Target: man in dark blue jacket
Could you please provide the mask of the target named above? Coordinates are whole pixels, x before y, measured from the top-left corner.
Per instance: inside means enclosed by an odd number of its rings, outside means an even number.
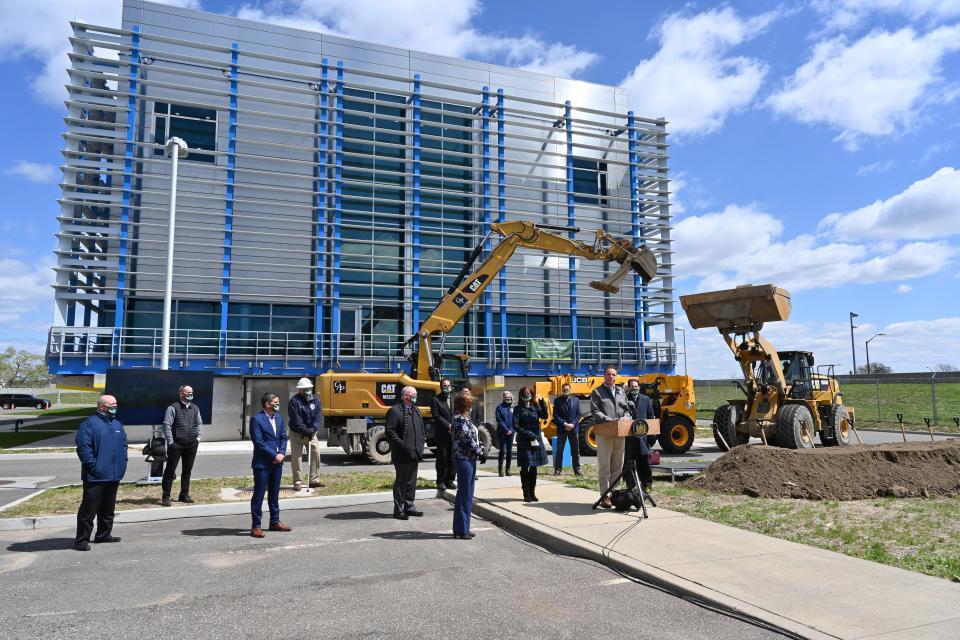
[[[502,402],[496,407],[495,414],[497,426],[498,450],[498,476],[511,476],[511,468],[513,452],[513,440],[514,436],[513,425],[513,396],[511,392],[505,390],[502,395]]]
[[[283,464],[288,439],[280,410],[279,396],[273,393],[265,393],[261,399],[263,410],[250,419],[250,436],[254,446],[252,465],[254,480],[254,488],[251,504],[252,525],[251,536],[257,538],[263,538],[265,534],[262,529],[262,504],[265,492],[267,494],[270,516],[269,531],[290,532],[291,528],[280,522],[279,494]]]
[[[83,495],[77,518],[77,532],[75,540],[75,549],[88,552],[95,516],[97,521],[97,529],[93,543],[120,542],[120,537],[112,536],[112,530],[118,486],[125,473],[127,465],[127,437],[122,424],[114,417],[117,411],[117,399],[110,395],[102,395],[98,400],[96,414],[83,421],[78,428],[76,439],[77,454],[82,466]]]
[[[579,438],[580,406],[579,399],[571,395],[571,385],[564,383],[562,387],[562,395],[557,397],[554,402],[552,421],[556,428],[557,438],[557,449],[554,453],[554,476],[561,476],[563,455],[565,444],[569,440],[573,470],[576,475],[581,475],[580,466]]]
[[[299,492],[303,486],[301,471],[301,456],[304,448],[308,447],[309,471],[309,487],[321,487],[326,486],[320,480],[319,472],[320,454],[320,446],[317,434],[323,426],[323,409],[319,398],[313,392],[313,384],[308,377],[302,377],[297,384],[298,393],[291,398],[288,404],[289,426],[289,439],[291,451],[291,461],[294,489]]]
[[[626,458],[636,466],[640,480],[647,487],[652,486],[652,473],[649,462],[650,450],[645,437],[630,436],[626,440]],[[640,384],[638,379],[632,379],[628,381],[627,396],[633,410],[633,419],[652,419],[656,418],[653,408],[651,399],[646,395],[640,392]],[[632,483],[632,478],[628,480],[628,485]]]

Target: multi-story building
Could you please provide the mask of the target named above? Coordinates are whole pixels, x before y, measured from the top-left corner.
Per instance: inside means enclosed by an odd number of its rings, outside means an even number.
[[[406,364],[400,348],[429,314],[493,222],[519,219],[571,228],[570,236],[590,242],[597,227],[652,248],[661,263],[657,277],[646,286],[628,278],[615,296],[585,286],[618,266],[520,250],[462,322],[443,340],[446,351],[468,352],[476,375],[535,375],[556,371],[586,373],[610,362],[629,372],[672,370],[675,360],[665,121],[628,114],[623,89],[145,2],[125,0],[121,29],[74,23],[65,140],[54,325],[49,336],[48,360],[51,373],[94,376],[109,368],[158,366],[169,233],[175,235],[170,342],[170,368],[205,370],[236,381],[248,376],[295,376],[336,369],[394,370]],[[528,359],[528,342],[545,337],[573,342],[573,356],[560,362]],[[172,165],[165,144],[174,136],[187,142],[190,154],[178,163],[175,228],[168,226]]]

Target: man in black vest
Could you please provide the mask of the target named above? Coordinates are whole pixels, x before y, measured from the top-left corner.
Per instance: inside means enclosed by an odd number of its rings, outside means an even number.
[[[453,401],[452,382],[448,379],[442,379],[440,394],[432,398],[431,405],[436,453],[435,464],[437,489],[442,492],[446,489],[454,490],[457,488],[455,481],[456,474],[453,464],[451,426],[453,411]]]
[[[194,501],[189,494],[191,472],[197,454],[198,444],[202,434],[202,419],[198,408],[193,402],[193,391],[192,386],[187,385],[179,387],[179,399],[167,408],[163,422],[165,439],[167,443],[167,460],[162,480],[162,493],[161,506],[171,506],[170,496],[178,463],[182,460],[181,485],[178,501],[192,504]]]
[[[409,516],[422,516],[423,512],[416,509],[415,504],[418,464],[423,458],[425,438],[423,419],[416,405],[417,389],[411,386],[405,386],[401,392],[401,401],[393,406],[386,414],[385,434],[391,446],[391,459],[395,469],[395,480],[393,488],[394,506],[393,517],[402,520],[407,520]]]

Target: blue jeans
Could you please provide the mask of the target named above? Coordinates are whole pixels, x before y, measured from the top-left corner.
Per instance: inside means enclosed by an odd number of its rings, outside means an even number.
[[[511,466],[513,454],[513,434],[508,436],[502,433],[498,433],[498,447],[499,451],[498,456],[498,467],[504,467],[504,459],[506,459],[506,467],[509,468]]]
[[[476,459],[463,459],[455,456],[454,461],[458,485],[454,505],[453,533],[457,535],[462,535],[469,532],[474,492],[476,465]]]
[[[283,464],[274,464],[267,468],[253,468],[254,482],[254,488],[251,503],[252,528],[261,528],[262,520],[262,504],[265,492],[267,494],[270,514],[270,524],[274,525],[280,523],[279,493],[280,489]]]

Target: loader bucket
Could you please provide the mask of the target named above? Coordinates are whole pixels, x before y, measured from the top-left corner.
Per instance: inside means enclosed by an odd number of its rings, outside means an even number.
[[[770,285],[745,285],[733,289],[680,296],[680,301],[690,324],[695,329],[710,327],[716,327],[723,331],[733,330],[738,328],[747,329],[759,323],[788,320],[791,311],[790,294],[786,290]]]
[[[616,271],[606,278],[602,280],[589,282],[591,287],[598,290],[614,294],[619,291],[619,283],[631,269],[640,276],[644,284],[648,283],[656,274],[657,266],[656,256],[645,246],[641,246],[634,251],[630,251]]]

